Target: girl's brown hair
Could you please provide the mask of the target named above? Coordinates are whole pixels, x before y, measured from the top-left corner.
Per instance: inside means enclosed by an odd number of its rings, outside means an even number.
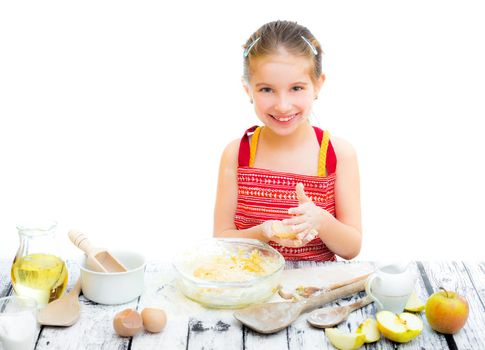
[[[322,72],[321,56],[322,52],[320,44],[310,31],[305,27],[294,22],[278,20],[265,24],[252,34],[244,46],[244,80],[249,81],[251,71],[250,66],[251,60],[268,55],[275,54],[281,48],[295,55],[306,57],[312,61],[312,70],[310,75],[313,82],[317,81]]]

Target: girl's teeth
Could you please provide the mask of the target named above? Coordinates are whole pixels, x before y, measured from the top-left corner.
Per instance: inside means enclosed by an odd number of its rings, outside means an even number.
[[[291,115],[291,116],[280,118],[282,117],[275,117],[275,119],[277,119],[279,121],[286,122],[294,118],[295,115]]]

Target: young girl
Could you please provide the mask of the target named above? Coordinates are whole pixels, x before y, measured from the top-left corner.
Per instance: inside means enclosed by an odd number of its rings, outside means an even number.
[[[294,22],[276,21],[264,25],[251,36],[245,45],[243,86],[263,126],[249,128],[240,140],[234,140],[225,148],[221,160],[215,210],[214,237],[239,237],[254,238],[266,242],[282,253],[287,260],[333,261],[337,255],[345,259],[351,259],[359,253],[361,245],[360,194],[357,159],[353,148],[347,141],[329,136],[329,133],[311,125],[308,118],[325,78],[321,68],[321,46],[308,29]]]

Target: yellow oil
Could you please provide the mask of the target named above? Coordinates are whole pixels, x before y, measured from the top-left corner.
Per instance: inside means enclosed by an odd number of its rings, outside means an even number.
[[[54,255],[42,254],[32,254],[14,260],[11,271],[12,284],[17,295],[28,296],[36,299],[39,305],[44,305],[59,298],[64,292],[68,281],[68,275],[66,266],[63,260]]]

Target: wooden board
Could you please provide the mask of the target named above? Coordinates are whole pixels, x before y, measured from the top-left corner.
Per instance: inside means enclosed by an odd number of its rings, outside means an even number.
[[[281,284],[284,290],[289,292],[293,291],[300,286],[311,286],[321,288],[326,288],[334,284],[344,283],[356,278],[368,275],[374,271],[374,265],[366,262],[352,264],[342,263],[325,264],[318,266],[314,266],[299,268],[287,269],[283,271]]]

